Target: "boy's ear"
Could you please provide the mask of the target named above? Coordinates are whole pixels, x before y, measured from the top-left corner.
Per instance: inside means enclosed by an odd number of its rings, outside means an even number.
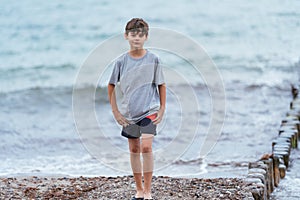
[[[124,34],[124,37],[127,41],[128,37],[128,36],[125,32]]]

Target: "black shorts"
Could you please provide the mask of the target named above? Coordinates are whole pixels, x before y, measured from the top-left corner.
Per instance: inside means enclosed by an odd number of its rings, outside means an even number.
[[[126,127],[123,127],[122,130],[121,135],[127,138],[134,139],[138,138],[142,135],[140,134],[151,134],[156,135],[156,125],[153,124],[152,120],[146,117],[147,118],[144,118],[138,122],[134,124],[131,124]]]

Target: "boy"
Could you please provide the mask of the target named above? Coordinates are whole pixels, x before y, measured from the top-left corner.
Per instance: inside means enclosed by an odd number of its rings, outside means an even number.
[[[108,86],[108,95],[114,117],[118,123],[122,126],[122,131],[121,135],[128,139],[130,154],[130,160],[136,186],[136,193],[132,200],[152,199],[151,194],[151,187],[153,168],[153,161],[152,144],[154,135],[156,135],[156,125],[161,122],[165,110],[166,94],[166,88],[161,65],[157,56],[148,50],[143,48],[144,44],[148,37],[149,26],[143,19],[137,18],[133,18],[126,24],[124,36],[129,43],[130,47],[130,51],[122,55],[115,61],[114,68]],[[114,89],[118,81],[120,84],[120,89],[123,96],[122,98],[120,110],[117,105]],[[142,182],[142,174],[144,177],[144,188]],[[140,153],[142,153],[143,163],[141,161]]]

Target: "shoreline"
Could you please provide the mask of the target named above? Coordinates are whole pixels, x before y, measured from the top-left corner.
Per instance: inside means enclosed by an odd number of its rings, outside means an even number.
[[[226,178],[239,178],[241,179],[246,177],[248,172],[248,162],[247,165],[245,165],[238,167],[231,168],[225,164],[223,170],[219,170],[219,169],[216,170],[212,168],[210,171],[202,172],[204,173],[184,174],[180,174],[174,175],[173,173],[171,174],[164,174],[155,172],[154,171],[153,176],[159,177],[163,176],[175,178],[179,178],[188,179],[192,178],[205,179]],[[0,179],[5,178],[20,178],[35,177],[39,177],[44,178],[42,177],[53,178],[58,178],[63,177],[72,178],[87,177],[85,178],[100,177],[110,177],[115,178],[125,176],[131,176],[133,175],[129,173],[117,174],[86,174],[82,175],[78,174],[56,173],[38,172],[37,172],[28,172],[24,173],[16,173],[4,174],[0,175]]]
[[[132,176],[104,177],[105,176],[93,177],[53,177],[30,176],[26,177],[0,177],[0,196],[8,199],[12,198],[17,199],[31,198],[36,199],[100,199],[102,200],[107,199],[131,199],[135,192],[134,180]],[[152,190],[153,198],[156,199],[166,199],[170,200],[174,199],[253,199],[251,192],[242,178],[215,178],[211,179],[207,178],[177,178],[165,176],[153,176]]]

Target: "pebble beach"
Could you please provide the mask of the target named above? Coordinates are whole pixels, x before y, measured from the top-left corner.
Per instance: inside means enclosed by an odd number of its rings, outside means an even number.
[[[0,193],[1,199],[100,199],[102,200],[131,199],[135,193],[133,176],[105,177],[53,177],[51,178],[32,176],[30,177],[0,178]],[[173,200],[182,199],[186,200],[193,199],[207,199],[211,200],[218,199],[230,199],[235,200],[248,199],[253,199],[252,194],[250,193],[242,179],[234,178],[199,179],[195,178],[175,178],[164,176],[159,176],[157,177],[153,177],[152,193],[153,199]]]

